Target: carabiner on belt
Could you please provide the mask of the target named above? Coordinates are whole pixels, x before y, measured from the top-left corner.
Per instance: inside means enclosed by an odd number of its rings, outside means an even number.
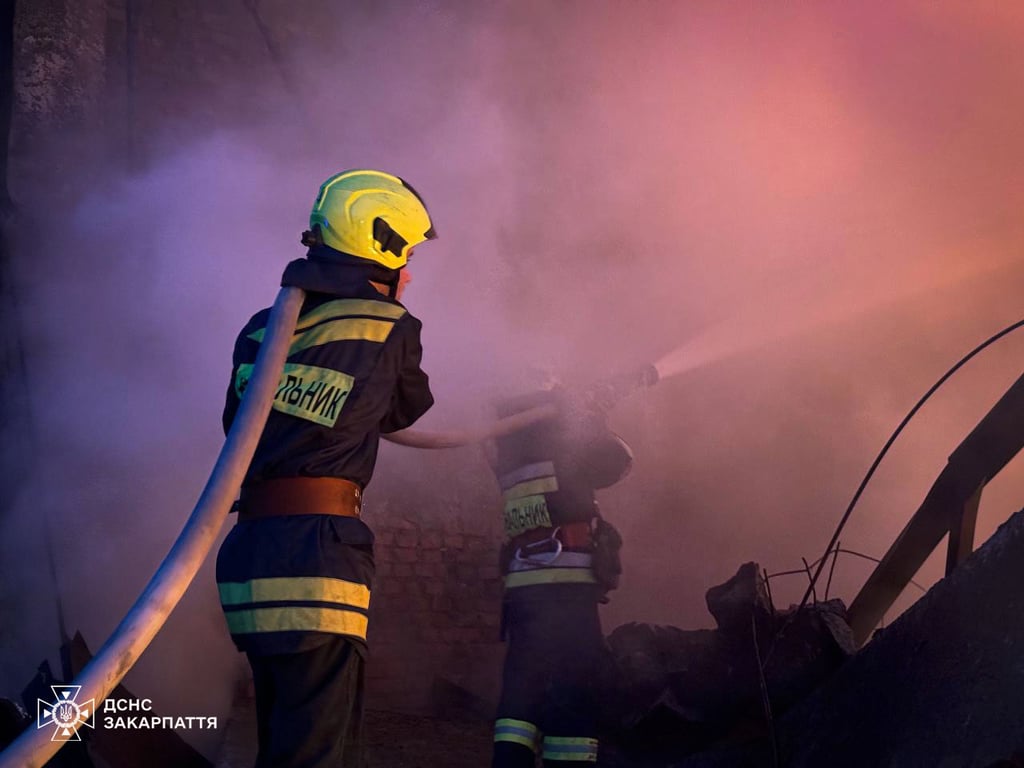
[[[548,538],[537,541],[523,547],[518,547],[514,556],[516,561],[543,566],[549,565],[555,561],[562,552],[562,541],[556,536],[561,529],[556,526]],[[554,542],[555,546],[554,551],[547,551],[535,554],[530,554],[530,550],[540,546],[547,546],[549,542]]]

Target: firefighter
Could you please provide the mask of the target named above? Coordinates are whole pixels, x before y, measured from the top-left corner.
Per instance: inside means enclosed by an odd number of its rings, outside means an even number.
[[[574,400],[558,387],[507,400],[498,406],[498,417],[507,417],[543,405],[556,405],[558,415],[495,440],[489,456],[503,494],[506,541],[501,553],[505,582],[501,632],[507,646],[493,745],[493,768],[532,768],[539,750],[545,766],[574,766],[597,761],[599,684],[607,658],[598,612],[598,602],[607,602],[606,592],[618,586],[620,537],[600,515],[594,491],[618,483],[632,467],[632,453],[626,444],[607,428],[605,414],[609,401],[600,385],[585,398]]]
[[[408,279],[408,263],[415,246],[436,236],[422,198],[402,179],[379,171],[357,170],[338,173],[322,183],[301,242],[309,248],[306,258],[288,263],[281,283],[307,292],[273,406],[240,492],[237,521],[220,548],[216,566],[220,598],[233,641],[247,657],[252,670],[258,722],[258,768],[361,765],[360,734],[368,610],[374,573],[373,534],[360,517],[361,498],[374,470],[380,434],[408,428],[434,403],[421,363],[421,323],[399,302]],[[269,316],[267,308],[253,316],[237,337],[223,422],[229,430],[251,374]]]

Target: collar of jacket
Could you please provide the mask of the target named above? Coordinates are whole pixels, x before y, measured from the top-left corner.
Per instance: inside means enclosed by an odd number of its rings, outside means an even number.
[[[282,287],[297,287],[306,291],[339,295],[358,292],[372,281],[389,285],[397,280],[397,272],[356,257],[336,251],[325,246],[316,246],[310,249],[306,259],[296,259],[287,265],[281,280]]]

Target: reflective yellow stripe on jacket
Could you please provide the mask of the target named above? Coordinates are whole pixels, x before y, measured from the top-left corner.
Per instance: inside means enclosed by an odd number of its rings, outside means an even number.
[[[367,299],[339,299],[322,304],[298,319],[293,340],[289,350],[289,356],[308,348],[336,341],[359,340],[380,343],[386,340],[396,321],[407,312],[403,307],[389,303]],[[249,334],[249,338],[261,343],[265,334],[265,328],[261,328]]]
[[[321,577],[280,577],[255,579],[244,582],[222,582],[217,585],[231,635],[291,631],[314,631],[354,636],[365,641],[370,592],[366,585],[335,578]]]

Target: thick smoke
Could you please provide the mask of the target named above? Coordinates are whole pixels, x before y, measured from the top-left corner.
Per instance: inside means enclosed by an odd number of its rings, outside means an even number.
[[[78,204],[56,216],[41,188],[23,184],[39,214],[24,226],[19,258],[38,468],[4,534],[6,572],[24,574],[29,594],[51,594],[41,553],[27,546],[50,528],[68,622],[98,645],[138,593],[191,510],[220,445],[219,419],[234,334],[251,313],[272,301],[283,264],[303,253],[296,242],[320,180],[343,167],[380,167],[408,178],[428,201],[442,239],[417,249],[407,304],[424,322],[425,361],[439,404],[418,426],[436,430],[484,420],[495,395],[529,386],[530,370],[557,367],[570,386],[660,358],[685,344],[679,374],[621,404],[611,420],[638,457],[632,475],[601,497],[604,513],[627,537],[625,582],[603,614],[607,629],[628,620],[707,626],[702,593],[751,559],[775,573],[818,558],[874,454],[918,396],[973,345],[1020,317],[1022,167],[1020,11],[911,2],[737,8],[715,3],[633,2],[366,4],[338,17],[332,4],[311,1],[264,8],[270,46],[248,27],[266,67],[254,84],[250,70],[221,72],[241,110],[220,109],[205,93],[152,134],[142,167],[125,176],[65,180],[80,192]],[[844,547],[881,557],[916,508],[950,452],[1020,373],[1021,339],[1011,337],[970,365],[924,409],[882,467],[841,540]],[[429,455],[385,445],[368,504],[387,514],[497,516],[496,490],[476,449]],[[165,669],[202,664],[211,681],[236,662],[219,617],[209,561],[172,621],[127,681],[150,696],[172,696]],[[984,496],[979,540],[1021,505],[1020,465],[1015,462]],[[43,617],[4,671],[8,679],[51,647]],[[843,558],[831,591],[849,601],[870,571],[870,563]],[[807,581],[788,576],[772,582],[778,604],[798,599]],[[165,709],[189,713],[210,700],[203,690],[197,704],[167,699]],[[933,561],[918,578],[927,584],[941,573]]]

